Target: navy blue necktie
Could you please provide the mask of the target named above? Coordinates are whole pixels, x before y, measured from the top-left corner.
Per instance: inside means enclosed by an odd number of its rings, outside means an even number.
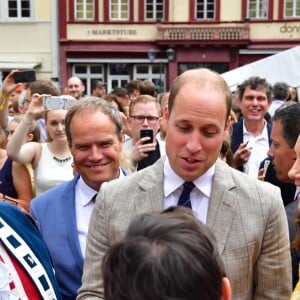
[[[193,182],[184,182],[183,186],[183,190],[178,201],[178,206],[182,206],[190,208],[192,208],[191,202],[190,199],[190,194],[192,190],[195,186]]]
[[[98,193],[97,193],[91,198],[91,202],[94,203],[95,203],[96,199]]]

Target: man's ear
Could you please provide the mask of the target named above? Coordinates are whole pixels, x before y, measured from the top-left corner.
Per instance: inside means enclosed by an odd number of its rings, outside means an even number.
[[[163,109],[163,116],[162,114],[163,120],[164,120],[168,121],[169,117],[169,113],[168,106],[165,106]]]
[[[223,277],[222,282],[222,293],[221,300],[231,300],[232,298],[232,292],[229,280],[227,277]]]
[[[123,144],[125,140],[125,135],[123,131],[123,129],[120,134],[119,138],[118,138],[120,143]]]
[[[226,121],[224,132],[225,133],[225,137],[224,137],[225,139],[229,137],[231,133],[231,129],[232,125],[231,120],[231,118],[230,115]]]
[[[30,133],[28,134],[27,134],[26,138],[26,142],[31,142],[32,141],[34,136],[32,135],[34,134]]]

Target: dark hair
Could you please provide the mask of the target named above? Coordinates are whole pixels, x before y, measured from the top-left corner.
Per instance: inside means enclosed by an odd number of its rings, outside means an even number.
[[[143,300],[165,300],[178,299],[193,300],[197,299],[208,300],[220,300],[222,293],[222,280],[225,275],[225,268],[219,253],[214,235],[207,227],[193,216],[191,210],[181,207],[172,207],[160,213],[146,213],[135,217],[129,226],[125,238],[112,246],[104,257],[102,267],[104,286],[104,295],[106,300],[130,300],[134,299]]]
[[[275,99],[282,100],[286,100],[288,98],[289,94],[289,89],[288,91],[289,86],[286,83],[282,82],[278,82],[274,84],[272,89],[273,91],[273,98]]]
[[[295,145],[300,132],[300,103],[292,101],[288,101],[281,106],[276,110],[274,115],[273,118],[273,122],[276,121],[280,121],[282,126],[282,135],[283,137],[286,141],[290,148],[294,148]]]
[[[141,82],[140,89],[140,94],[143,95],[149,95],[155,97],[156,97],[156,87],[154,83],[152,81],[148,80],[145,80]]]
[[[121,97],[124,98],[128,96],[128,93],[126,88],[122,87],[118,87],[114,89],[111,93],[117,96],[117,97]]]
[[[140,90],[141,82],[141,80],[131,80],[127,83],[126,88],[129,95],[133,93],[136,90]]]
[[[107,101],[97,97],[89,96],[91,97],[86,97],[79,101],[76,101],[69,109],[66,115],[65,122],[65,126],[67,139],[70,146],[72,144],[71,123],[74,116],[80,113],[84,112],[88,112],[92,113],[98,111],[102,112],[110,118],[116,127],[116,133],[119,138],[122,132],[122,117],[119,111],[115,108]]]
[[[30,89],[32,95],[36,93],[41,94],[46,94],[54,96],[59,96],[60,94],[58,89],[54,82],[51,80],[40,79],[29,83],[26,85],[26,89]]]
[[[249,88],[255,90],[260,90],[265,89],[268,102],[271,102],[271,98],[272,88],[265,78],[261,78],[257,76],[252,76],[247,79],[242,83],[240,84],[238,89],[239,93],[239,99],[242,100],[244,93],[247,87],[251,87]]]
[[[91,83],[92,89],[93,90],[97,88],[97,87],[101,87],[106,86],[106,83],[101,81],[102,80],[92,80],[92,85]]]
[[[213,71],[206,68],[200,68],[196,69],[192,69],[184,72],[175,79],[172,84],[170,91],[169,99],[168,104],[168,110],[170,115],[175,104],[175,100],[181,88],[186,84],[192,81],[196,86],[200,88],[208,83],[215,86],[215,88],[221,91],[224,95],[224,99],[226,107],[226,118],[228,118],[231,112],[232,98],[231,92],[225,80],[217,73]]]

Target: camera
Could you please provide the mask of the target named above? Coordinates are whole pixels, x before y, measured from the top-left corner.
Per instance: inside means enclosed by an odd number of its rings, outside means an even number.
[[[68,109],[69,105],[69,100],[67,97],[57,96],[45,96],[43,99],[43,107],[46,109],[60,110],[64,110]]]

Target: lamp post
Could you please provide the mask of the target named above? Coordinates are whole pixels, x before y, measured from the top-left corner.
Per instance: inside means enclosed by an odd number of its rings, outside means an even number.
[[[171,62],[175,60],[175,50],[171,48],[169,48],[166,50],[161,50],[150,48],[147,53],[148,55],[148,57],[151,63],[156,59],[157,54],[162,52],[166,54],[168,62]],[[160,70],[159,87],[159,92],[162,92],[162,73],[163,65],[161,59],[160,61]]]

